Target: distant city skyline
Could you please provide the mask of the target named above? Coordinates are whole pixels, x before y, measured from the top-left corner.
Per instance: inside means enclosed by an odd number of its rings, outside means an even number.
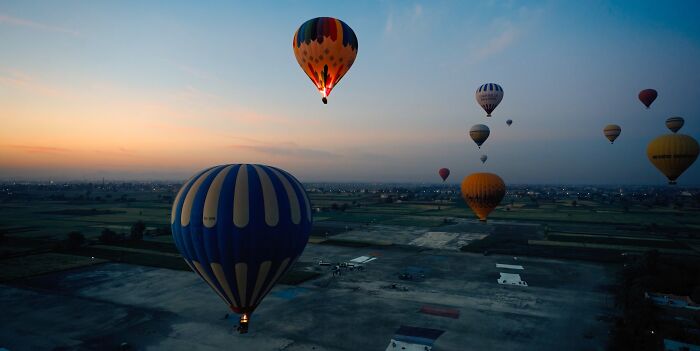
[[[672,115],[686,118],[681,133],[700,138],[700,66],[700,23],[696,18],[700,3],[689,1],[664,6],[652,1],[583,2],[529,1],[434,2],[364,1],[348,3],[304,2],[210,2],[205,7],[195,3],[147,2],[0,2],[0,180],[183,180],[205,167],[227,163],[261,163],[282,167],[304,182],[439,182],[438,168],[451,168],[449,183],[456,183],[471,172],[495,172],[509,184],[665,184],[668,180],[646,160],[646,144],[658,135],[668,133],[663,121]],[[359,50],[356,62],[323,106],[316,90],[297,64],[290,46],[295,29],[309,18],[332,15],[345,21],[358,36]],[[504,88],[504,100],[489,119],[473,98],[475,90],[483,83],[496,82]],[[466,133],[476,123],[489,125],[492,134],[479,151]],[[700,166],[696,163],[679,178],[679,186],[700,186]],[[648,111],[637,99],[637,93],[644,88],[658,89],[659,97]],[[602,128],[609,123],[620,124],[622,133],[612,146],[603,136]],[[489,156],[485,165],[478,159],[483,152]]]

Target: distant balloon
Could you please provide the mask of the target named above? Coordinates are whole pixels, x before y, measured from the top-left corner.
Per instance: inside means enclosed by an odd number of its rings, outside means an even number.
[[[611,143],[612,144],[617,139],[621,132],[621,127],[615,124],[610,124],[605,126],[603,131],[605,136]]]
[[[480,161],[481,159],[482,164],[485,163],[488,158],[488,156],[484,154],[480,156]]]
[[[340,20],[329,17],[319,17],[307,21],[301,25],[294,35],[293,42],[294,53],[299,64],[315,85],[322,97],[322,101],[326,105],[328,95],[350,68],[354,62],[358,51],[358,40],[353,30],[346,24]]]
[[[450,170],[447,168],[440,168],[438,172],[444,183],[444,181],[448,178],[450,174]]]
[[[639,100],[647,107],[645,108],[649,108],[650,106],[654,101],[657,97],[658,95],[657,91],[653,89],[646,89],[641,91],[638,95]]]
[[[477,145],[479,148],[486,141],[490,134],[490,130],[487,125],[480,124],[476,124],[470,128],[469,134],[472,139]]]
[[[514,122],[510,119],[508,119],[506,122],[507,125],[509,126]]]
[[[476,100],[479,105],[486,111],[487,117],[491,117],[491,114],[493,111],[499,104],[503,98],[504,92],[500,85],[493,83],[487,83],[480,86],[477,90],[475,94]]]
[[[213,167],[199,172],[182,186],[173,203],[171,220],[172,232],[175,244],[188,266],[208,284],[235,313],[242,314],[239,329],[241,333],[246,332],[250,316],[284,273],[289,270],[305,248],[311,230],[312,216],[309,199],[303,187],[292,175],[278,168],[252,164],[233,164]]]
[[[461,194],[463,199],[478,217],[482,221],[486,221],[488,214],[499,205],[505,194],[506,190],[503,180],[497,175],[490,173],[474,173],[462,179],[461,188]]]
[[[684,123],[684,119],[681,117],[671,117],[667,119],[665,123],[668,129],[675,133],[683,127]]]
[[[676,184],[676,179],[696,161],[700,148],[697,141],[693,138],[687,135],[681,134],[667,134],[656,138],[650,142],[647,148],[647,155],[651,163],[665,175],[669,180],[669,184]]]

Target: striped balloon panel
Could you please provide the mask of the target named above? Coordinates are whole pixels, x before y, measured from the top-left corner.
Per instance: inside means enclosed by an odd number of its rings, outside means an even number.
[[[275,283],[301,254],[308,240],[312,221],[309,201],[304,189],[294,177],[282,170],[264,165],[237,164],[213,167],[198,173],[183,185],[173,204],[171,222],[174,241],[188,265],[209,284],[224,301],[236,312],[252,312]]]
[[[358,43],[356,35],[348,25],[338,19],[327,17],[320,17],[306,21],[295,33],[293,40],[293,50],[298,63],[314,84],[323,97],[327,97],[333,89],[348,71],[356,59],[358,48]]]
[[[487,83],[480,86],[477,90],[475,94],[476,99],[479,105],[486,111],[489,116],[502,100],[504,92],[501,86],[497,84],[493,83]]]
[[[698,156],[700,149],[697,141],[693,138],[687,135],[681,134],[667,134],[659,137],[651,141],[647,148],[647,155],[650,162],[666,176],[670,181],[674,181],[686,170],[694,163]]]
[[[621,133],[621,127],[617,125],[611,124],[610,125],[606,125],[604,128],[604,135],[609,141],[613,142]]]

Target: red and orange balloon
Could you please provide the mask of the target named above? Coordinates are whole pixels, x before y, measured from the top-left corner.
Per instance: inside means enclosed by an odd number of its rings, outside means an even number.
[[[315,85],[322,97],[323,104],[327,103],[327,97],[353,64],[358,53],[358,42],[354,31],[345,23],[338,19],[327,17],[320,17],[305,21],[294,34],[293,43],[293,49],[298,63]]]

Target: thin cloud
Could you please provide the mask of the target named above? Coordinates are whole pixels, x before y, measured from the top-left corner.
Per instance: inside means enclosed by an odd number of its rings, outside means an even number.
[[[491,39],[485,46],[481,48],[475,53],[474,57],[475,61],[481,61],[486,59],[490,57],[503,51],[513,44],[517,38],[521,35],[520,31],[515,28],[511,27],[501,32],[499,35]]]
[[[14,71],[0,72],[0,85],[10,86],[10,87],[23,89],[36,94],[55,97],[68,97],[67,93],[53,86],[42,82],[35,78],[23,72]]]
[[[491,32],[498,33],[489,39],[473,51],[471,58],[473,63],[485,60],[506,50],[527,34],[531,27],[538,22],[545,10],[544,8],[530,8],[525,5],[515,10],[515,14],[509,18],[498,18],[492,21],[490,27],[492,28]]]
[[[387,18],[385,25],[385,33],[389,33],[393,31],[393,13],[390,12]]]
[[[388,13],[384,28],[384,34],[390,34],[397,28],[399,29],[416,27],[424,17],[424,8],[419,4],[415,4],[411,7],[405,7],[395,12],[392,8]]]
[[[58,147],[47,146],[25,145],[4,145],[4,147],[23,151],[29,153],[53,154],[60,153],[70,152],[72,150]]]
[[[271,143],[264,143],[255,141],[254,144],[241,144],[231,145],[230,147],[234,149],[259,153],[271,156],[292,156],[299,157],[336,158],[340,156],[331,152],[320,150],[300,147],[296,144],[291,142],[279,143],[275,144]]]
[[[62,27],[45,24],[25,19],[14,17],[4,14],[0,13],[0,24],[8,25],[12,26],[29,28],[46,31],[67,34],[75,36],[80,36],[79,32],[74,30]]]

